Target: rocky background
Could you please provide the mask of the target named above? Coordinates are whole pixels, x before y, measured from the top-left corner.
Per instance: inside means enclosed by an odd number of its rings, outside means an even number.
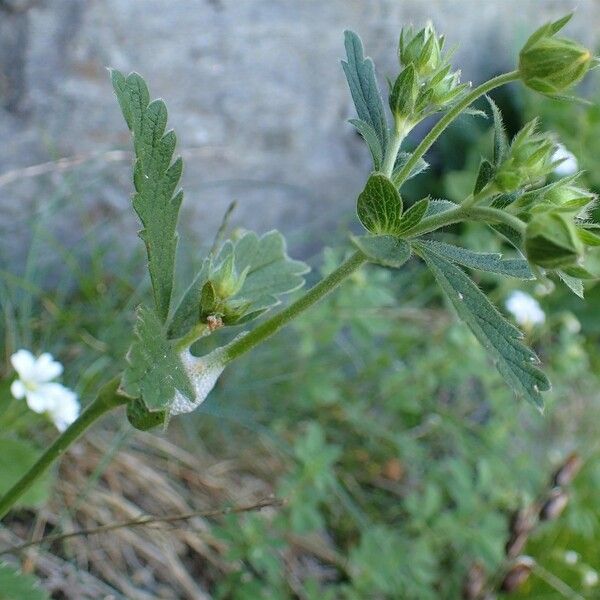
[[[116,232],[125,240],[135,241],[136,224],[129,210],[129,136],[112,94],[106,67],[140,71],[149,83],[152,95],[164,97],[170,110],[170,125],[177,131],[186,164],[184,188],[187,192],[182,226],[210,239],[230,200],[240,203],[233,222],[264,231],[277,226],[292,235],[292,244],[301,248],[306,241],[302,226],[318,232],[352,213],[354,200],[369,167],[368,153],[346,120],[354,114],[339,60],[343,55],[343,29],[352,28],[362,36],[368,54],[374,59],[383,85],[385,76],[396,74],[395,51],[400,26],[410,22],[420,26],[430,17],[452,46],[460,44],[454,63],[462,67],[463,79],[476,81],[512,67],[520,44],[533,28],[576,7],[578,11],[568,30],[593,45],[598,41],[600,2],[595,0],[139,0],[0,0],[0,181],[0,263],[22,260],[36,226],[64,249],[85,252],[81,231],[101,236]]]

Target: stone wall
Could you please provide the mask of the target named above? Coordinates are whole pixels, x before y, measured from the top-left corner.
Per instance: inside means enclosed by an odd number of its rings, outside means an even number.
[[[170,124],[177,131],[186,162],[184,185],[186,194],[184,226],[210,236],[231,199],[240,202],[234,221],[265,230],[276,226],[293,233],[297,242],[302,242],[302,223],[325,226],[352,212],[354,199],[369,167],[367,152],[346,121],[353,114],[339,61],[343,54],[343,29],[351,28],[359,32],[382,80],[396,71],[395,50],[400,27],[410,21],[420,26],[430,17],[451,45],[460,44],[454,63],[462,67],[464,80],[476,80],[512,66],[519,46],[532,28],[579,5],[570,30],[590,43],[596,43],[600,12],[598,0],[133,0],[0,0],[0,135],[4,143],[0,145],[0,248],[5,258],[23,255],[31,228],[31,215],[38,215],[68,247],[78,243],[81,217],[96,225],[99,232],[116,231],[133,242],[136,225],[127,207],[130,188],[128,161],[118,154],[89,158],[91,154],[129,148],[128,137],[110,87],[106,66],[141,72],[150,84],[152,95],[164,97],[170,110]],[[6,172],[72,155],[83,159],[77,167],[38,176],[14,175]]]

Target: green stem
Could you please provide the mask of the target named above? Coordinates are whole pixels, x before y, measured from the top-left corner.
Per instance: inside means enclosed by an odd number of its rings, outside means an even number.
[[[320,281],[300,298],[260,325],[227,347],[226,363],[232,361],[274,334],[285,325],[314,304],[335,288],[365,262],[368,258],[360,251],[356,251],[334,271]]]
[[[391,178],[398,153],[405,135],[404,131],[401,131],[395,128],[389,143],[383,165],[382,166],[382,172],[389,178]]]
[[[469,106],[480,97],[486,94],[495,88],[508,83],[520,79],[519,71],[513,71],[493,78],[475,88],[445,114],[433,127],[417,147],[398,175],[398,188],[405,181],[418,161],[429,149],[446,128]]]
[[[518,218],[502,210],[489,207],[468,207],[457,204],[457,207],[435,215],[425,218],[412,228],[403,234],[404,238],[412,238],[429,233],[445,226],[467,220],[478,221],[487,221],[504,223],[517,231],[522,235],[525,230],[525,224]]]
[[[103,386],[97,397],[86,409],[55,441],[42,455],[34,465],[13,486],[0,500],[0,519],[2,519],[16,502],[49,467],[53,462],[63,455],[67,449],[89,426],[106,413],[119,406],[127,403],[129,399],[119,394],[118,389],[121,378],[117,377]]]

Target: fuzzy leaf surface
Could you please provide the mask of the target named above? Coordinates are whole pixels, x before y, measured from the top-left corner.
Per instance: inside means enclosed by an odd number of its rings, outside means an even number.
[[[388,235],[382,235],[378,236],[368,236],[352,237],[352,241],[356,247],[360,249],[368,258],[370,262],[393,268],[398,268],[404,264],[411,256],[411,250],[409,244],[400,238]]]
[[[394,184],[383,173],[374,173],[369,178],[364,189],[359,196],[357,202],[357,212],[359,220],[368,231],[374,234],[392,234],[397,232],[401,221],[403,207],[401,198]]]
[[[388,128],[383,104],[375,75],[374,65],[370,58],[365,58],[362,42],[357,34],[351,31],[345,31],[345,46],[347,57],[347,61],[342,61],[342,65],[359,119],[369,125],[373,130],[378,138],[383,157],[387,148],[388,136]]]
[[[134,332],[136,339],[131,346],[127,356],[128,365],[124,372],[121,384],[121,390],[133,399],[141,398],[148,411],[164,411],[171,405],[177,392],[192,401],[195,397],[195,391],[184,368],[182,361],[173,344],[167,339],[165,328],[154,311],[142,306],[137,310],[137,319]]]
[[[138,73],[131,73],[127,77],[114,69],[111,73],[113,87],[126,122],[132,134],[135,154],[133,206],[144,227],[139,234],[146,246],[149,270],[157,313],[164,322],[167,318],[172,293],[177,239],[176,230],[179,210],[183,197],[181,190],[177,191],[182,171],[183,164],[180,157],[173,161],[176,139],[174,131],[165,132],[167,121],[167,108],[162,100],[151,101],[146,83]]]
[[[505,319],[471,280],[460,268],[430,250],[424,245],[418,244],[418,250],[440,286],[447,295],[460,317],[469,327],[478,340],[492,356],[499,371],[516,395],[524,397],[539,409],[543,408],[542,392],[550,389],[550,384],[544,373],[538,368],[539,360],[533,351],[522,343],[523,334]]]
[[[391,178],[395,186],[398,187],[400,183],[399,175],[403,168],[413,154],[406,152],[399,152],[394,166],[392,176]],[[413,167],[404,181],[406,181],[418,175],[428,169],[429,165],[421,156]]]
[[[429,198],[423,198],[411,206],[402,216],[398,229],[398,234],[401,235],[408,231],[418,224],[424,217],[427,212],[429,205]]]
[[[383,151],[380,140],[374,128],[368,122],[358,119],[351,119],[349,122],[356,128],[367,144],[372,156],[374,169],[376,171],[381,168],[383,161]]]
[[[454,263],[470,268],[482,271],[494,273],[525,280],[531,280],[535,278],[531,271],[528,262],[523,258],[503,259],[501,253],[487,253],[477,252],[453,245],[431,240],[420,240],[419,244],[426,246],[430,251]]]

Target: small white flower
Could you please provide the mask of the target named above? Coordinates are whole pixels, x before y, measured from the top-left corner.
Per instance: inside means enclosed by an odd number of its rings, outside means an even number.
[[[590,569],[584,573],[583,578],[583,582],[585,586],[589,587],[593,587],[597,585],[599,581],[599,577],[597,571]]]
[[[30,409],[38,413],[47,413],[60,431],[64,431],[78,416],[80,408],[76,394],[61,384],[51,381],[63,373],[63,368],[61,364],[53,359],[52,355],[48,353],[42,353],[37,359],[29,350],[21,349],[11,356],[11,362],[19,377],[11,385],[11,393],[17,399],[25,399]]]
[[[505,304],[506,308],[514,317],[518,324],[528,327],[535,325],[544,323],[545,319],[545,314],[541,308],[539,303],[531,296],[519,290],[516,290],[510,294]]]
[[[556,147],[556,149],[552,157],[552,161],[563,161],[554,168],[555,174],[561,177],[568,176],[575,174],[579,169],[577,160],[574,154],[569,151],[564,145],[559,143]]]
[[[578,553],[572,550],[569,550],[565,552],[564,556],[564,560],[566,564],[570,565],[574,565],[578,562],[579,558],[579,557]]]

